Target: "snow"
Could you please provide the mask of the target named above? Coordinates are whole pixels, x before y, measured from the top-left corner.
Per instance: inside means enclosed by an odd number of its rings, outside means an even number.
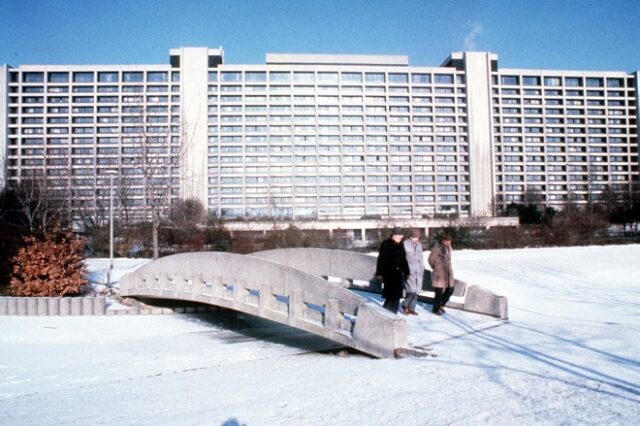
[[[407,317],[410,343],[425,347],[430,356],[395,360],[378,360],[359,355],[322,351],[336,345],[310,335],[249,316],[223,310],[197,315],[117,316],[107,317],[0,317],[0,425],[96,425],[105,424],[280,425],[497,424],[501,425],[558,424],[637,424],[640,417],[640,245],[454,252],[454,270],[459,278],[509,297],[509,322],[449,309],[441,318],[428,313],[429,304],[418,307],[419,317]],[[115,277],[138,266],[133,259],[116,263]],[[108,260],[91,260],[91,271],[108,268]]]

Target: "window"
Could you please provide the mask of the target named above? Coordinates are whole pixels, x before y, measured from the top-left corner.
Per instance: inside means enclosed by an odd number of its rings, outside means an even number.
[[[290,82],[291,80],[291,74],[288,72],[270,72],[269,75],[269,81],[272,82]]]
[[[319,72],[317,75],[317,81],[320,83],[338,83],[338,75],[337,73],[327,72]]]
[[[241,72],[222,72],[221,75],[221,81],[224,82],[238,82],[242,81],[242,77]]]
[[[40,72],[26,72],[24,73],[23,74],[23,82],[33,83],[36,82],[43,82],[44,80],[44,73]]]
[[[92,72],[74,72],[73,75],[73,81],[75,82],[79,82],[83,83],[92,82],[94,81],[94,73]]]
[[[427,84],[431,82],[431,79],[429,74],[413,74],[412,73],[411,78],[412,83],[417,84]]]
[[[447,74],[436,74],[435,77],[435,83],[438,84],[453,84],[454,80],[453,79],[453,75]]]
[[[544,77],[544,85],[547,86],[560,86],[561,84],[561,78],[559,77]]]
[[[577,87],[582,86],[582,79],[579,77],[565,77],[565,85],[571,87]]]
[[[64,72],[50,72],[48,75],[48,81],[51,82],[56,83],[67,82],[69,81],[69,77],[68,73]]]
[[[404,73],[389,73],[388,76],[389,79],[389,83],[407,83],[408,81],[408,75]]]
[[[118,82],[119,80],[118,72],[99,72],[98,75],[98,82]]]
[[[623,87],[623,79],[619,78],[607,78],[607,86],[610,87]]]
[[[539,86],[540,84],[540,77],[534,76],[524,76],[523,79],[523,85],[528,86]]]
[[[366,73],[365,76],[365,82],[370,83],[384,83],[385,81],[385,77],[384,73]]]
[[[143,76],[143,72],[123,72],[123,81],[126,82],[142,82],[144,81]]]
[[[501,79],[501,84],[504,85],[518,85],[519,83],[519,77],[517,76],[502,76]]]
[[[311,83],[315,82],[315,76],[313,72],[294,72],[293,77],[293,81],[296,83]]]
[[[147,82],[167,82],[168,80],[168,73],[166,72],[148,72],[147,75]]]
[[[265,82],[266,80],[266,72],[245,72],[245,81],[250,82]]]
[[[602,87],[603,85],[603,79],[601,78],[586,78],[586,86],[591,87]]]

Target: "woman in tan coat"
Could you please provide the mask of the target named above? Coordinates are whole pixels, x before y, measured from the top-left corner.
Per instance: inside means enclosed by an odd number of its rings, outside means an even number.
[[[453,274],[451,259],[452,252],[451,241],[452,239],[450,235],[445,233],[439,238],[439,242],[435,244],[429,256],[428,261],[432,271],[432,284],[435,294],[433,308],[432,312],[437,315],[441,315],[445,313],[444,307],[453,293],[455,282]]]

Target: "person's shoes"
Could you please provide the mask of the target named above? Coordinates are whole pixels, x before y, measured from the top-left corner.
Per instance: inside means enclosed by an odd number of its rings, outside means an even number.
[[[402,311],[405,315],[409,315],[411,312],[406,306],[402,306]]]
[[[437,311],[432,311],[433,314],[439,316],[443,315],[442,314],[439,310]]]
[[[409,310],[409,314],[418,316],[419,315],[416,311],[412,310]]]
[[[446,312],[444,308],[442,306],[441,308],[440,306],[439,311],[441,314],[445,314]]]

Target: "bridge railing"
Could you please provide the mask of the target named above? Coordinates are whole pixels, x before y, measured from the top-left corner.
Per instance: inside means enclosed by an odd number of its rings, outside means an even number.
[[[344,287],[381,293],[381,285],[372,280],[376,267],[376,257],[360,253],[348,251],[317,248],[284,248],[251,253],[251,256],[272,261],[319,276],[340,278]],[[488,290],[476,285],[469,285],[463,281],[456,279],[453,296],[448,306],[467,311],[485,314],[504,319],[508,319],[508,302],[506,297],[493,294]],[[419,295],[421,300],[431,303],[433,299],[433,289],[431,285],[431,270],[425,269],[422,291]]]
[[[154,261],[123,277],[120,282],[120,295],[192,301],[229,308],[292,326],[357,349],[378,357],[393,357],[397,349],[406,347],[406,322],[345,288],[303,271],[255,257],[219,252],[199,252],[172,255]]]

